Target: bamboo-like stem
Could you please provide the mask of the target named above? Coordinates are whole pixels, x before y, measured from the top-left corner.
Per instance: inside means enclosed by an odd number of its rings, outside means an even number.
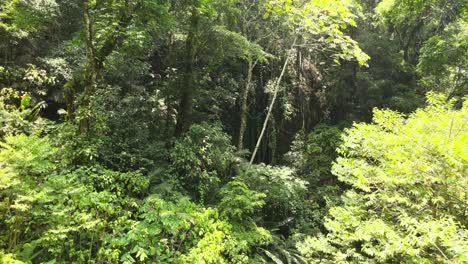
[[[267,127],[270,116],[272,112],[273,107],[276,100],[281,81],[284,75],[291,56],[291,54],[294,48],[296,43],[297,38],[296,36],[290,49],[288,50],[286,59],[283,66],[281,73],[275,85],[274,94],[273,92],[273,97],[268,108],[267,116],[265,118],[263,125],[262,130],[258,139],[250,160],[250,164],[253,164],[253,162],[257,153],[263,137]]]

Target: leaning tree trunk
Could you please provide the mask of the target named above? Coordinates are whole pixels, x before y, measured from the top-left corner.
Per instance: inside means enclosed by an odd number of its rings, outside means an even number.
[[[241,103],[241,107],[240,124],[239,131],[238,146],[238,150],[242,150],[244,147],[244,136],[246,128],[247,123],[248,109],[248,96],[251,89],[252,81],[253,69],[255,66],[257,62],[256,60],[254,64],[250,58],[248,61],[248,69],[246,83],[243,93],[243,95]]]
[[[281,73],[275,85],[275,87],[270,105],[269,105],[267,114],[265,118],[261,132],[253,152],[250,160],[250,164],[253,164],[253,162],[257,153],[263,137],[267,127],[274,104],[276,100],[280,85],[288,64],[289,62],[290,57],[295,45],[297,38],[295,38],[292,45],[291,46],[287,53],[285,62],[282,69]]]

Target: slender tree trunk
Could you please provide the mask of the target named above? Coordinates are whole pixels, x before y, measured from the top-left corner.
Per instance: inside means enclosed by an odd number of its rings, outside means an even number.
[[[269,145],[271,151],[270,156],[271,154],[270,164],[272,165],[276,165],[276,161],[277,145],[278,145],[277,138],[277,126],[276,121],[274,117],[274,115],[272,115],[271,118],[271,125],[270,136],[269,141],[270,141],[268,145]]]
[[[267,127],[274,104],[276,100],[279,88],[281,82],[285,72],[288,64],[297,39],[297,37],[296,37],[293,42],[293,43],[287,53],[284,65],[283,66],[281,73],[275,85],[275,88],[273,93],[273,97],[269,106],[268,109],[267,115],[264,121],[262,129],[253,152],[250,161],[250,165],[251,163],[252,165],[256,155]]]
[[[181,92],[182,92],[180,101],[179,105],[175,135],[179,136],[189,128],[191,122],[193,107],[193,100],[195,91],[194,82],[194,65],[196,49],[196,40],[198,31],[199,19],[199,15],[196,9],[197,2],[196,0],[192,8],[192,12],[191,16],[190,29],[186,40],[185,55],[185,70],[182,82]]]
[[[449,101],[452,97],[456,90],[457,90],[459,81],[460,81],[462,76],[461,71],[462,73],[462,67],[461,67],[457,65],[455,74],[453,78],[453,83],[447,90],[446,88],[447,101]]]
[[[75,92],[76,94],[75,80],[73,77],[71,80],[67,81],[67,82],[64,86],[64,95],[67,109],[67,113],[68,119],[71,123],[74,123],[75,117]]]
[[[253,64],[251,59],[249,59],[248,62],[248,70],[246,83],[242,98],[241,105],[240,125],[239,129],[238,148],[238,150],[242,150],[244,147],[244,137],[247,123],[248,107],[248,96],[250,92],[252,83],[253,68],[254,68],[257,62],[256,60]]]

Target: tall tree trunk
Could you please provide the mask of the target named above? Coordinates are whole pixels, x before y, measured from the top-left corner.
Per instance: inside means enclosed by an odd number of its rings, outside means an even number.
[[[192,8],[192,12],[190,22],[190,27],[186,41],[185,54],[185,70],[181,86],[181,97],[179,105],[175,135],[179,136],[188,129],[192,120],[193,102],[194,95],[195,91],[194,82],[194,68],[196,48],[196,40],[198,32],[199,19],[199,15],[197,9],[198,1],[196,0]]]
[[[75,117],[75,109],[76,111],[75,100],[76,95],[84,86],[84,93],[83,100],[79,107],[88,108],[90,103],[90,97],[94,94],[97,81],[100,71],[103,69],[105,60],[116,48],[122,42],[122,36],[118,33],[129,25],[133,17],[133,12],[136,7],[131,1],[126,0],[126,8],[121,11],[119,19],[113,31],[114,33],[107,38],[99,50],[95,50],[93,39],[93,34],[92,23],[89,12],[89,0],[81,0],[82,7],[83,19],[85,34],[85,42],[87,54],[87,60],[84,71],[84,75],[82,72],[75,73],[73,77],[66,83],[64,87],[69,121],[73,122]],[[85,116],[80,121],[79,128],[81,133],[85,134],[88,133],[91,121],[90,118]]]
[[[297,37],[296,37],[293,42],[293,43],[287,53],[285,61],[280,75],[275,85],[275,87],[270,105],[269,105],[267,114],[265,118],[261,132],[253,152],[250,161],[250,165],[251,163],[252,165],[256,155],[261,143],[263,137],[267,127],[273,107],[277,97],[278,92],[280,85],[281,82],[285,72],[295,45],[296,43]]]
[[[410,53],[410,48],[412,43],[415,42],[416,42],[414,38],[416,37],[416,33],[418,33],[418,32],[424,24],[424,19],[420,19],[418,23],[414,26],[406,37],[406,42],[404,45],[403,51],[404,53],[404,58],[405,62],[411,63],[413,64],[416,62],[412,61],[411,62]]]
[[[238,149],[238,150],[242,150],[244,147],[244,136],[246,128],[247,123],[248,107],[248,96],[250,92],[252,83],[253,68],[254,68],[257,62],[256,60],[253,64],[252,59],[248,59],[248,69],[246,83],[243,93],[241,104],[240,126],[239,128]]]
[[[84,25],[85,29],[85,39],[87,55],[87,65],[85,70],[84,85],[84,91],[83,102],[82,106],[86,109],[88,109],[90,105],[90,98],[94,93],[96,82],[97,77],[96,64],[96,58],[94,46],[93,41],[93,33],[91,20],[89,14],[89,0],[82,0],[83,18]],[[90,124],[90,119],[86,112],[84,117],[80,121],[79,129],[82,134],[87,134],[89,130]]]

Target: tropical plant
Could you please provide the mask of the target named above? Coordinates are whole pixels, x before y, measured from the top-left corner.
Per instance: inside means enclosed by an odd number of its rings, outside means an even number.
[[[453,109],[454,100],[446,101],[446,96],[430,93],[428,97],[428,106],[415,112],[406,118],[400,113],[388,110],[375,110],[373,124],[356,124],[346,131],[343,144],[339,149],[340,156],[333,168],[333,172],[339,179],[353,187],[343,195],[343,205],[330,209],[330,214],[325,223],[328,234],[308,239],[298,245],[301,252],[314,262],[338,263],[353,262],[369,263],[393,261],[415,263],[430,263],[434,261],[440,263],[466,262],[468,254],[468,248],[466,198],[467,183],[465,175],[468,162],[466,154],[468,105],[466,99],[462,109]]]

